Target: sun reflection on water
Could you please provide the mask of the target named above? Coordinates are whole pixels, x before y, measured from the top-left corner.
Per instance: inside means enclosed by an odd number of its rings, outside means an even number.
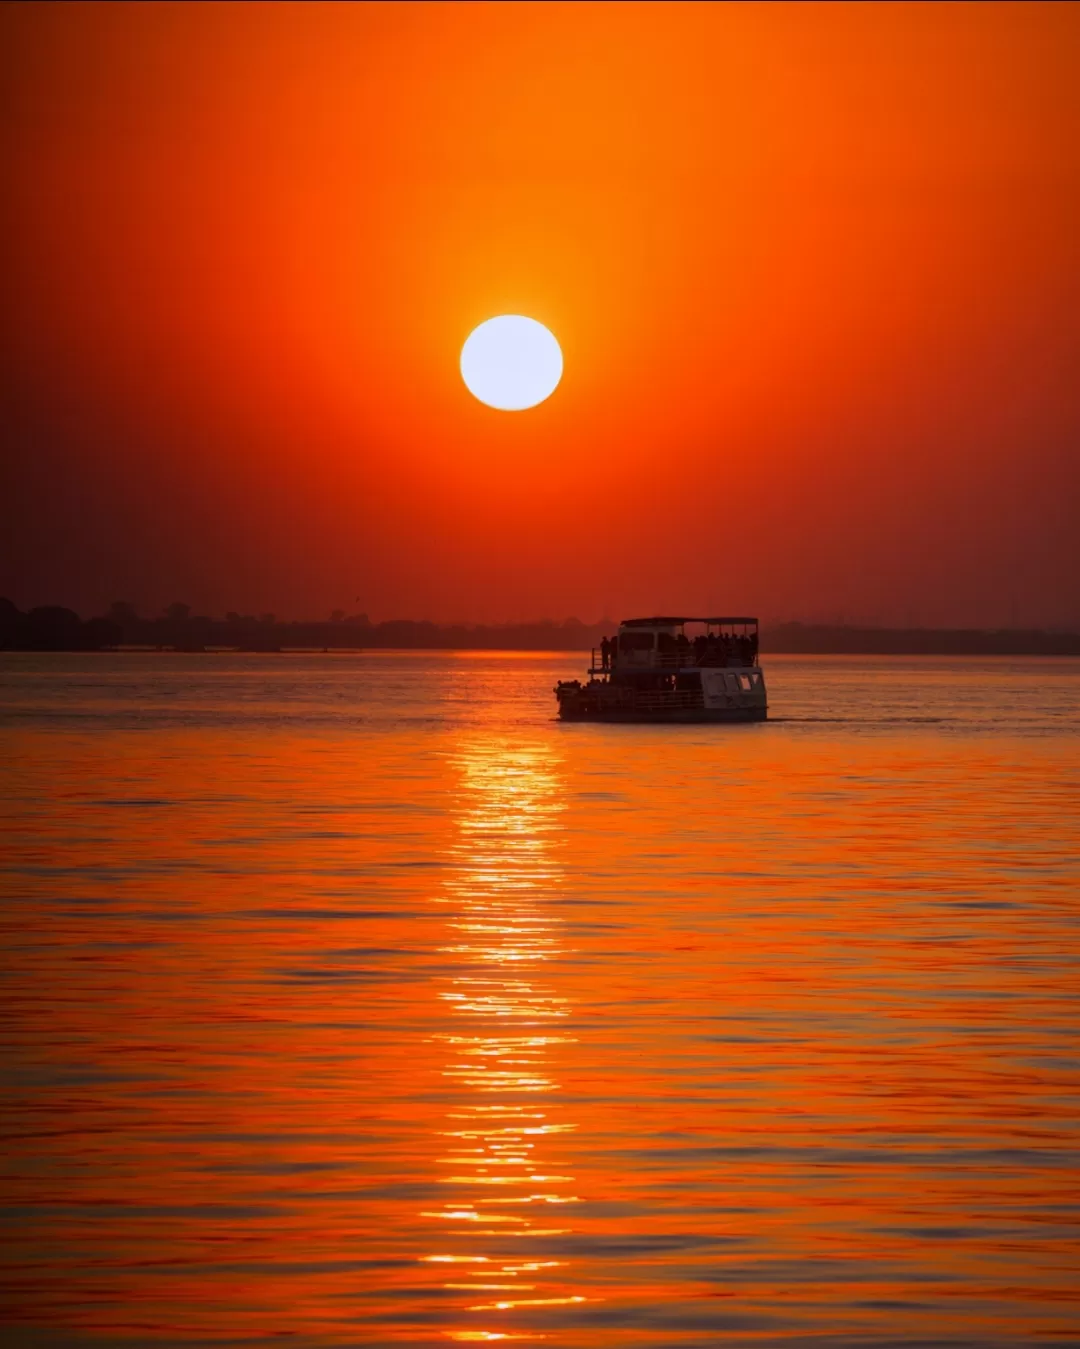
[[[544,975],[543,966],[563,954],[563,926],[552,905],[564,882],[556,857],[563,801],[559,761],[549,748],[484,738],[462,746],[456,759],[461,775],[461,807],[450,855],[451,870],[438,901],[447,907],[450,940],[439,952],[456,965],[438,995],[445,1008],[447,1029],[436,1037],[448,1051],[443,1073],[451,1098],[436,1163],[449,1196],[441,1206],[422,1215],[440,1225],[439,1249],[423,1262],[444,1269],[443,1288],[461,1296],[452,1315],[469,1319],[443,1332],[452,1340],[477,1342],[547,1338],[506,1318],[527,1309],[576,1305],[586,1300],[567,1287],[565,1261],[537,1258],[536,1241],[565,1235],[569,1229],[550,1221],[579,1200],[564,1167],[545,1162],[546,1145],[574,1129],[552,1095],[560,1090],[555,1071],[559,1049],[574,1040],[561,1029],[571,1007]],[[471,1314],[499,1313],[499,1323],[486,1328],[470,1324]]]

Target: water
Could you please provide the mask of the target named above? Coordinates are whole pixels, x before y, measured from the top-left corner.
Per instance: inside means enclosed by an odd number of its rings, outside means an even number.
[[[603,727],[553,722],[555,678],[580,672],[580,655],[374,654],[363,656],[4,656],[0,669],[3,1105],[0,1315],[11,1345],[227,1344],[320,1346],[522,1341],[558,1346],[1080,1344],[1078,1138],[1080,661],[769,659],[771,722],[745,727]]]

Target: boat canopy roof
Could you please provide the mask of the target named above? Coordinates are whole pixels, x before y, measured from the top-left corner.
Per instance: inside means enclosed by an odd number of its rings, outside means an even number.
[[[654,617],[625,619],[621,621],[621,627],[644,627],[675,626],[687,623],[703,623],[709,625],[757,625],[759,620],[755,617],[736,616],[710,617],[686,616],[656,616]]]

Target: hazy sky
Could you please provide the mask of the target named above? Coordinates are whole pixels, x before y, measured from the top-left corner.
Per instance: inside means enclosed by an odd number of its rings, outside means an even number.
[[[179,598],[202,610],[324,616],[332,608],[435,619],[581,616],[706,607],[773,616],[961,624],[1080,623],[1080,7],[1073,5],[758,6],[657,4],[5,5],[0,12],[3,82],[4,454],[0,477],[0,591],[23,605],[62,601],[89,613],[123,597],[148,612]],[[495,412],[472,399],[457,373],[460,345],[478,321],[504,311],[532,315],[555,331],[565,354],[564,382],[547,403],[524,413]]]

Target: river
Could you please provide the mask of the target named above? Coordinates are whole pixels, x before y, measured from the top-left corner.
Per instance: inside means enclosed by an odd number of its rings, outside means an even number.
[[[607,727],[554,721],[554,681],[581,673],[581,654],[147,655],[0,655],[2,1129],[0,1307],[13,1346],[531,1344],[553,1346],[1008,1346],[1080,1343],[1080,660],[765,657],[771,720],[756,726]]]

